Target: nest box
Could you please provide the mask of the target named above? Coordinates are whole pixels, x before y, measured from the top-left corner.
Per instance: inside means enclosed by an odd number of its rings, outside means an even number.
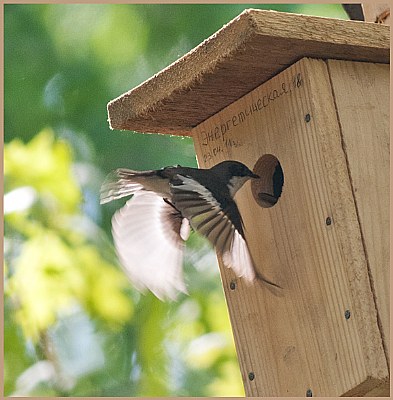
[[[109,119],[112,129],[191,136],[194,141],[199,167],[206,168],[227,159],[241,161],[261,176],[260,180],[249,183],[239,192],[236,199],[245,224],[246,237],[257,268],[283,288],[280,296],[258,285],[248,286],[220,263],[220,269],[246,394],[252,396],[389,396],[389,26],[258,10],[246,10],[200,45],[152,78],[108,104]],[[275,204],[267,202],[262,193],[270,193],[279,199]]]

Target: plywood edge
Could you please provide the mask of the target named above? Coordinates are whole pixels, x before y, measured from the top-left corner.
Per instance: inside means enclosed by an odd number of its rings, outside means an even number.
[[[388,378],[384,379],[376,379],[372,377],[367,377],[363,382],[358,385],[342,395],[342,397],[390,397],[390,383]]]
[[[387,27],[381,29],[380,25],[358,21],[354,21],[323,17],[286,13],[280,13],[272,11],[263,11],[251,9],[247,10],[252,17],[256,32],[261,35],[291,39],[295,38],[308,41],[318,41],[322,45],[330,43],[334,45],[348,45],[363,48],[373,48],[387,51],[390,47],[390,29]],[[380,62],[388,61],[385,57],[387,54],[382,52]],[[275,14],[279,14],[282,18],[278,19]],[[357,57],[363,57],[360,53]],[[278,26],[283,29],[277,29]]]
[[[133,130],[143,132],[191,135],[191,129],[304,56],[345,59],[389,63],[389,27],[375,24],[260,10],[249,9],[245,11],[184,56],[142,84],[111,101],[107,105],[110,129]]]

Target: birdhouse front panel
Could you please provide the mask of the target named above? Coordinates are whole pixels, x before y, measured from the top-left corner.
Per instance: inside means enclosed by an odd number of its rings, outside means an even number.
[[[377,387],[388,387],[388,366],[378,321],[379,316],[370,279],[368,262],[341,131],[340,119],[327,62],[320,60],[304,58],[194,128],[192,132],[200,168],[208,168],[224,160],[239,160],[262,178],[248,183],[237,193],[236,198],[244,222],[246,238],[258,273],[281,288],[258,281],[251,285],[220,264],[220,269],[247,396],[339,396],[348,393],[362,395]]]

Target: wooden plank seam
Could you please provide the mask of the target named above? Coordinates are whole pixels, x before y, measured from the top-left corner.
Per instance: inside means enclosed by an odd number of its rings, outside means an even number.
[[[375,285],[371,270],[367,248],[364,235],[364,229],[361,222],[357,198],[355,194],[354,184],[349,163],[347,151],[343,134],[343,130],[337,105],[336,97],[332,80],[330,67],[328,62],[325,59],[326,68],[327,66],[328,73],[336,114],[340,134],[341,138],[342,147],[345,159],[347,171],[350,183],[351,190],[358,222],[358,227],[360,234],[362,244],[366,262],[371,291],[373,298],[377,321],[378,326],[381,338],[382,345],[387,363],[387,367],[390,375],[390,366],[388,362],[388,351],[386,347],[380,313],[378,309],[377,304]]]

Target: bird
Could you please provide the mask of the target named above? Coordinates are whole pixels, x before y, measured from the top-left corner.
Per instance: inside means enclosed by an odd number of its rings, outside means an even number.
[[[105,204],[113,200],[132,195],[122,208],[116,211],[112,218],[112,234],[117,255],[122,266],[134,286],[141,292],[149,290],[162,301],[175,300],[180,292],[188,293],[183,276],[183,251],[191,229],[207,238],[221,258],[224,265],[231,268],[237,276],[250,283],[257,279],[275,287],[281,287],[267,279],[257,271],[247,245],[242,218],[234,198],[239,189],[250,179],[260,178],[240,161],[228,160],[219,163],[208,169],[178,166],[169,166],[158,170],[136,171],[124,168],[117,169],[109,174],[101,186],[100,203]]]

